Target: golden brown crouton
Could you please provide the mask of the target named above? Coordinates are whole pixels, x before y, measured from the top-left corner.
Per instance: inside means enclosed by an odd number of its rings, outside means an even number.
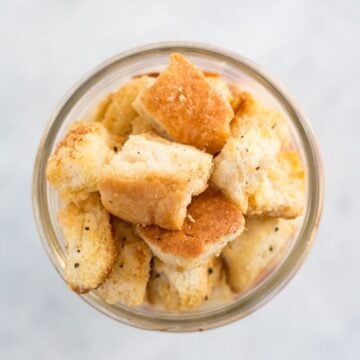
[[[164,263],[155,257],[154,259],[152,275],[148,285],[148,296],[151,303],[155,305],[161,305],[168,309],[178,311],[183,311],[196,308],[208,299],[214,286],[217,284],[220,278],[221,268],[219,259],[214,259],[203,265],[189,270],[179,270]]]
[[[131,131],[131,126],[132,122],[138,115],[132,105],[135,99],[141,91],[153,83],[154,79],[146,76],[133,79],[121,87],[115,92],[111,94],[111,102],[107,108],[102,121],[104,125],[111,134],[122,136],[127,136]]]
[[[224,258],[227,265],[228,282],[234,291],[238,293],[248,289],[261,279],[261,275],[265,275],[265,272],[270,270],[273,261],[283,250],[296,229],[296,223],[292,220],[287,220],[276,218],[253,217],[247,218],[244,232],[236,239],[225,247],[222,253],[222,257]]]
[[[301,215],[304,209],[305,199],[305,174],[299,154],[293,151],[284,151],[279,154],[277,159],[271,167],[262,173],[249,193],[249,205],[247,211],[247,215],[259,215],[277,217],[281,217],[291,219]]]
[[[46,171],[47,178],[53,187],[59,191],[61,197],[71,200],[75,200],[80,201],[85,199],[89,193],[97,191],[97,184],[99,175],[102,168],[111,158],[114,152],[109,148],[110,140],[105,128],[99,123],[78,122],[73,124],[70,130],[62,141],[58,145],[53,155],[48,159]]]
[[[244,219],[239,209],[224,197],[221,192],[209,188],[202,194],[194,198],[188,208],[188,214],[181,230],[175,231],[167,230],[155,225],[147,226],[138,226],[137,231],[140,236],[145,240],[157,257],[167,264],[173,266],[178,266],[182,268],[193,268],[205,263],[213,256],[218,255],[226,244],[234,239],[243,231],[244,223]]]
[[[150,122],[159,133],[170,139],[178,142],[195,146],[200,149],[212,153],[220,151],[230,134],[229,124],[233,116],[233,112],[229,103],[207,80],[202,72],[183,56],[175,53],[170,56],[170,64],[158,77],[153,85],[143,90],[139,95],[133,105],[139,114]]]
[[[96,290],[100,297],[104,299],[107,303],[113,304],[119,301],[130,306],[137,306],[141,304],[145,295],[147,282],[149,277],[150,267],[150,262],[152,255],[150,250],[144,241],[135,235],[133,225],[125,222],[119,219],[113,218],[113,230],[118,243],[119,248],[117,257],[111,273],[104,283]]]
[[[100,201],[100,197],[97,193],[93,193],[84,201],[77,205],[73,203],[68,204],[65,208],[61,209],[58,215],[59,222],[64,234],[66,242],[65,278],[69,286],[76,292],[83,293],[96,288],[104,281],[109,274],[113,266],[116,257],[117,251],[116,243],[112,235],[109,215],[103,207]]]
[[[186,209],[191,200],[192,195],[197,195],[206,189],[212,166],[212,156],[190,146],[173,143],[157,137],[146,135],[135,135],[130,137],[121,150],[103,170],[100,177],[99,186],[102,201],[106,209],[114,215],[130,222],[142,224],[156,224],[165,228],[174,229],[180,229],[186,216]]]

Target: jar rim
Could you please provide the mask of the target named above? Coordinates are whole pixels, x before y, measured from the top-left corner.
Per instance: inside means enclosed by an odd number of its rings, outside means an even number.
[[[307,119],[295,101],[283,87],[258,65],[246,58],[233,52],[212,45],[194,42],[180,42],[162,42],[145,45],[122,52],[101,63],[79,80],[67,93],[55,108],[45,129],[39,145],[34,167],[32,189],[33,212],[39,234],[46,252],[59,274],[63,277],[62,271],[64,263],[59,244],[51,225],[45,172],[46,164],[50,152],[49,139],[54,138],[60,127],[65,113],[76,104],[78,98],[101,77],[110,71],[113,66],[155,53],[183,52],[190,51],[199,54],[203,54],[234,65],[253,77],[275,96],[290,115],[303,145],[308,168],[308,204],[301,229],[294,245],[286,258],[275,272],[257,286],[250,293],[223,307],[198,314],[194,313],[170,315],[157,314],[151,317],[143,314],[127,306],[116,307],[109,305],[102,301],[92,292],[80,296],[93,307],[105,314],[123,323],[144,329],[180,332],[202,330],[218,327],[238,320],[250,314],[265,304],[273,297],[288,283],[298,270],[309,252],[319,225],[323,203],[323,190],[324,186],[322,160],[311,128]]]

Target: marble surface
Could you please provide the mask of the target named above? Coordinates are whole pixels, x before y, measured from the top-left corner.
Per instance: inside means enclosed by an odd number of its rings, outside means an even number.
[[[360,349],[360,230],[360,141],[359,97],[360,93],[360,1],[343,0],[221,1],[148,1],[44,0],[10,1],[0,0],[0,230],[0,359],[7,359],[184,359],[212,359],[227,358],[264,359],[356,359]],[[162,40],[192,40],[216,44],[238,52],[256,61],[281,80],[297,99],[311,119],[323,153],[326,175],[326,193],[323,219],[314,249],[297,276],[271,303],[244,320],[209,332],[189,334],[168,334],[142,331],[119,324],[95,311],[67,290],[44,253],[34,225],[31,206],[31,175],[36,148],[49,114],[65,91],[84,73],[109,56],[137,45]]]

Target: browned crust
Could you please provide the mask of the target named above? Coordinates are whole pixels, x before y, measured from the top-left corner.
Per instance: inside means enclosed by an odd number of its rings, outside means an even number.
[[[58,144],[55,151],[53,156],[56,156],[63,147],[67,148],[71,151],[75,150],[76,146],[78,146],[83,140],[86,135],[92,133],[98,133],[104,131],[104,130],[101,124],[90,122],[89,123],[83,122],[76,122],[72,124],[72,125],[69,131],[66,135]]]
[[[210,85],[206,80],[205,74],[192,64],[182,55],[175,53],[170,56],[170,64],[158,77],[154,85],[144,90],[140,98],[142,106],[145,110],[171,138],[179,142],[192,145],[212,153],[220,151],[230,134],[229,123],[233,116],[233,112],[229,103],[220,96]]]
[[[186,258],[194,258],[201,254],[207,245],[216,243],[219,239],[228,234],[234,233],[244,225],[244,219],[239,209],[225,198],[220,191],[210,188],[198,196],[193,198],[192,202],[188,208],[188,215],[181,230],[167,230],[155,225],[147,226],[143,227],[139,226],[138,231],[140,235],[148,242],[160,248],[161,252],[182,256]]]

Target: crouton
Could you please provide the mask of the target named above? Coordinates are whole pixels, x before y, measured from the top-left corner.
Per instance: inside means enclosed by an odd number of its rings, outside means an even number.
[[[181,230],[175,231],[167,230],[155,225],[137,227],[137,233],[142,237],[152,250],[155,255],[166,264],[188,269],[197,267],[205,263],[213,256],[217,256],[221,251],[224,246],[235,238],[243,231],[244,223],[244,219],[239,209],[224,197],[221,192],[209,188],[202,194],[194,198],[188,208],[188,215]]]
[[[104,115],[102,122],[109,132],[115,135],[126,136],[131,132],[131,125],[134,118],[138,116],[138,115],[132,105],[133,102],[139,93],[145,88],[149,86],[153,83],[154,79],[146,76],[136,78],[130,81],[111,94],[111,102],[108,106]]]
[[[223,191],[223,192],[232,202],[238,206],[242,213],[246,213],[248,206],[248,195],[249,189],[257,179],[261,172],[268,168],[280,149],[280,142],[271,134],[265,130],[249,129],[238,138],[230,138],[220,153],[214,160],[214,169],[211,178],[212,184]]]
[[[141,224],[155,224],[170,229],[181,229],[186,215],[186,209],[193,195],[197,195],[206,189],[212,166],[212,156],[189,146],[173,143],[160,138],[148,135],[132,135],[122,149],[102,171],[99,182],[99,187],[102,201],[106,209],[114,215],[129,222]]]
[[[247,211],[247,215],[259,215],[275,217],[279,217],[291,219],[299,216],[303,213],[305,201],[305,174],[299,153],[292,151],[282,151],[278,156],[276,160],[270,168],[263,172],[249,192],[249,205]]]
[[[116,243],[111,232],[110,217],[101,204],[99,194],[93,193],[84,201],[78,205],[71,203],[59,211],[58,218],[66,241],[65,278],[71,289],[79,293],[84,293],[92,289],[96,289],[107,277],[111,271],[117,254],[117,250]]]
[[[149,277],[150,269],[150,262],[152,255],[150,249],[142,239],[135,235],[133,225],[116,218],[113,218],[113,231],[118,244],[118,254],[115,263],[111,272],[107,279],[100,286],[97,290],[98,295],[108,303],[113,304],[119,301],[129,306],[137,306],[141,304],[145,295],[147,282]]]
[[[154,257],[152,276],[148,285],[148,298],[153,305],[158,305],[163,306],[169,310],[182,311],[193,309],[197,307],[208,299],[214,286],[219,281],[220,275],[220,263],[219,259],[212,259],[207,263],[195,268],[181,271],[162,262],[158,259]]]
[[[250,129],[253,128],[261,129],[264,131],[272,133],[277,137],[280,142],[282,149],[290,149],[292,146],[292,139],[288,123],[283,113],[275,110],[266,109],[258,102],[255,99],[252,95],[246,92],[241,92],[237,94],[238,103],[236,109],[236,114],[231,123],[231,133],[233,137],[240,137]]]
[[[76,122],[72,126],[70,130],[62,141],[58,145],[53,155],[48,159],[46,171],[47,178],[53,187],[59,191],[60,197],[72,200],[76,199],[80,201],[85,199],[89,193],[97,191],[97,184],[99,175],[102,168],[111,158],[114,152],[110,149],[109,144],[110,140],[105,128],[99,123]]]
[[[208,82],[203,73],[182,55],[174,53],[170,57],[170,64],[158,77],[153,85],[143,90],[136,99],[133,105],[137,112],[152,124],[159,133],[171,140],[194,146],[211,153],[217,153],[223,146],[230,135],[230,128],[229,124],[233,116],[233,111],[228,101]]]
[[[266,274],[270,269],[272,263],[283,251],[296,228],[296,223],[292,220],[287,220],[276,218],[252,217],[246,219],[245,229],[239,237],[227,245],[223,250],[222,255],[227,265],[227,269],[228,281],[232,289],[237,293],[245,291],[261,279],[261,276]]]

